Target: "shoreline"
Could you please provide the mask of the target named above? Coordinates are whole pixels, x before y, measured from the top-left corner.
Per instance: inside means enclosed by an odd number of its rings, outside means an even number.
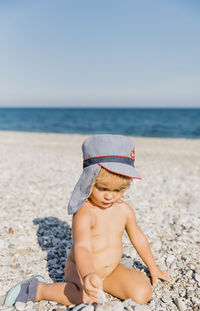
[[[44,132],[30,131],[4,130],[0,129],[0,134],[4,133],[7,134],[13,133],[14,134],[30,134],[53,135],[67,135],[88,137],[94,135],[108,134],[112,134],[112,133],[98,133],[94,134],[86,133],[87,134],[81,133],[73,133],[55,132]],[[131,135],[117,134],[113,134],[114,135],[122,135],[135,139],[143,138],[146,139],[161,139],[182,140],[187,140],[196,141],[200,140],[200,137],[192,137],[194,138],[188,137],[172,137],[148,136],[137,136]]]

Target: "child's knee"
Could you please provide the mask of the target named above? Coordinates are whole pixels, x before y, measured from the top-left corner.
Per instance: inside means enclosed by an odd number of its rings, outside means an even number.
[[[152,298],[152,289],[146,288],[144,288],[140,290],[137,294],[136,300],[135,301],[139,304],[145,304],[151,300]]]
[[[138,286],[137,291],[134,293],[132,293],[130,298],[134,301],[139,304],[145,304],[151,300],[152,298],[152,288],[149,281],[149,285],[148,283],[144,285]]]

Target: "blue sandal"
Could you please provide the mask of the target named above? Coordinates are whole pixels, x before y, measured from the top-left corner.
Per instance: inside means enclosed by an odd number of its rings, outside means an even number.
[[[36,301],[37,289],[39,283],[42,282],[43,282],[44,284],[45,280],[42,276],[38,275],[36,275],[27,280],[19,282],[19,283],[14,286],[7,292],[4,304],[5,307],[9,307],[15,305],[16,302],[22,302],[27,303],[25,302],[31,301],[35,302]]]

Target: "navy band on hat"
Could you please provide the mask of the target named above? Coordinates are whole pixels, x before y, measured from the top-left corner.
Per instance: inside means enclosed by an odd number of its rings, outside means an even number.
[[[101,156],[99,157],[95,157],[84,160],[83,164],[83,168],[87,167],[89,166],[101,162],[99,163],[106,162],[114,162],[126,164],[131,165],[133,168],[134,166],[134,160],[130,158],[121,156]]]

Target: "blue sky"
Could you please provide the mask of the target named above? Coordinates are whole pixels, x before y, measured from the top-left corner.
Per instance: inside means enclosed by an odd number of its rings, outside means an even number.
[[[154,106],[169,107],[200,107],[200,42],[199,38],[200,28],[200,6],[199,1],[189,0],[103,0],[99,1],[95,0],[0,0],[0,106],[106,106],[150,107]]]

